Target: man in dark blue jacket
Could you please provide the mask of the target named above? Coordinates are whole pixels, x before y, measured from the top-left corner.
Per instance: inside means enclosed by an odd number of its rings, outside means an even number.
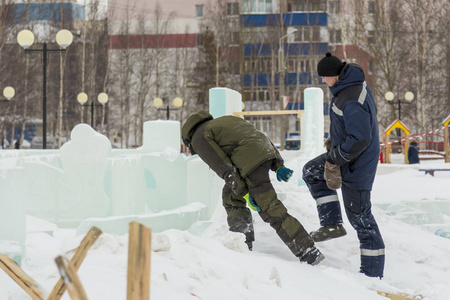
[[[327,152],[311,160],[303,168],[303,178],[317,204],[321,228],[310,234],[316,242],[323,241],[345,235],[339,201],[336,190],[341,186],[346,213],[352,227],[356,230],[360,242],[361,258],[361,265],[360,272],[371,277],[383,277],[385,254],[385,247],[377,224],[372,214],[370,196],[378,162],[379,154],[379,138],[375,104],[373,96],[365,81],[365,76],[361,67],[352,63],[344,63],[337,57],[327,53],[325,57],[319,61],[317,69],[319,75],[328,86],[333,96],[330,107],[330,138]]]

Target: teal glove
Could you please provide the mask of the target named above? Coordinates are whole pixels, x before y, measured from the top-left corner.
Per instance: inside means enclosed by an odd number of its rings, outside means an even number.
[[[243,198],[245,199],[248,205],[252,210],[257,211],[261,211],[261,209],[254,201],[253,197],[248,194],[250,193],[247,193]]]
[[[287,168],[283,166],[279,168],[276,171],[277,176],[277,180],[281,182],[282,181],[288,182],[291,177],[293,173],[293,170]]]

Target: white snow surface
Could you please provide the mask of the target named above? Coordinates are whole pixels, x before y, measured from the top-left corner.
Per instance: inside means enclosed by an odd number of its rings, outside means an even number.
[[[356,233],[347,220],[343,209],[344,223],[348,233],[345,237],[316,244],[325,256],[325,260],[316,267],[301,263],[291,253],[268,224],[264,223],[257,214],[253,212],[256,239],[252,253],[247,248],[242,234],[229,232],[226,223],[226,214],[220,204],[211,222],[196,225],[196,230],[187,231],[171,230],[152,234],[151,273],[151,300],[175,300],[192,299],[214,300],[243,299],[266,300],[277,299],[306,299],[310,300],[339,299],[354,300],[386,299],[375,291],[410,294],[411,299],[443,300],[450,299],[450,239],[437,236],[420,225],[412,225],[401,221],[381,208],[386,203],[394,204],[406,201],[442,201],[450,204],[450,172],[436,172],[434,177],[418,171],[419,166],[408,168],[396,168],[392,164],[392,171],[377,175],[372,192],[373,211],[386,245],[385,275],[383,279],[370,278],[358,273],[360,261],[359,244]],[[128,235],[119,236],[103,233],[89,252],[78,273],[89,299],[126,299]],[[56,256],[63,255],[70,258],[84,236],[75,236],[75,229],[56,228],[34,218],[28,218],[27,253],[21,267],[49,293],[60,277],[54,261]],[[273,185],[291,214],[300,220],[307,231],[318,229],[319,223],[315,203],[305,186],[297,186],[295,177],[288,183],[279,183],[271,172]],[[0,299],[17,300],[31,298],[0,269]],[[441,161],[423,161],[419,167],[450,168],[450,164],[446,164]],[[443,221],[450,225],[450,216],[450,211],[440,213]],[[67,292],[62,299],[71,299]],[[47,233],[53,229],[53,236]]]

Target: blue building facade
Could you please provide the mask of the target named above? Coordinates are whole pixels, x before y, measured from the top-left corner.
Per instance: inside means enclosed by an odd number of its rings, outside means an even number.
[[[240,16],[240,25],[245,28],[266,28],[273,27],[294,28],[298,30],[298,27],[308,29],[312,26],[316,27],[321,26],[325,28],[328,26],[328,17],[327,13],[309,13],[260,14],[245,14]],[[329,45],[328,42],[316,41],[294,41],[295,42],[281,44],[286,57],[294,57],[323,56],[328,50]],[[262,57],[271,57],[274,53],[278,53],[277,45],[273,43],[247,43],[243,45],[243,57],[250,57],[255,56]],[[312,72],[290,72],[286,72],[284,82],[285,86],[302,85],[312,85]],[[272,81],[270,73],[261,73],[254,74],[245,73],[243,76],[243,87],[249,87],[253,84],[261,87],[270,85]],[[276,72],[274,80],[275,85],[279,87],[279,72]]]
[[[303,109],[304,99],[303,93],[305,88],[313,86],[321,86],[326,94],[326,87],[319,78],[316,71],[317,62],[330,50],[329,35],[329,15],[326,9],[326,1],[316,1],[322,4],[315,9],[309,5],[304,9],[292,1],[287,1],[285,6],[281,5],[287,11],[274,13],[275,9],[271,0],[265,0],[266,10],[271,12],[257,11],[261,8],[255,3],[243,7],[244,13],[239,16],[240,26],[244,39],[241,43],[241,54],[243,62],[243,75],[241,72],[241,87],[243,91],[243,99],[248,110],[294,110]],[[274,127],[274,119],[269,117],[253,117],[250,121],[259,129],[267,134],[273,134]],[[284,136],[287,138],[300,132],[300,119],[290,118]],[[328,115],[328,103],[324,104],[324,114]],[[283,99],[289,99],[285,103]],[[277,140],[278,136],[272,136]]]

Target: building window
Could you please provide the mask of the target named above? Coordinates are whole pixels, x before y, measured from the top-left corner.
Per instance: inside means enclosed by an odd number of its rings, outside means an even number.
[[[239,32],[235,31],[237,32],[231,32],[230,35],[230,44],[233,45],[238,45],[239,43]]]
[[[340,12],[340,1],[329,1],[328,4],[328,12],[331,14],[339,14]]]
[[[326,0],[289,0],[288,3],[288,11],[291,12],[296,12],[315,11],[326,11]],[[340,2],[338,1],[333,1],[336,2]]]
[[[196,43],[197,47],[202,46],[204,45],[204,41],[203,34],[197,34],[196,37]]]
[[[375,14],[375,1],[369,1],[368,4],[368,13],[371,14]]]
[[[375,31],[368,31],[368,41],[370,44],[374,44],[375,42]]]
[[[288,58],[288,72],[297,73],[310,73],[310,65],[308,60],[306,59],[301,59],[293,57],[294,58]]]
[[[303,0],[304,1],[294,1],[288,2],[288,11],[291,12],[298,12],[307,11],[307,1]]]
[[[249,57],[244,59],[244,72],[247,73],[251,74],[266,73],[270,73],[272,69],[271,66],[271,58],[269,57]]]
[[[369,74],[373,74],[374,72],[374,64],[373,60],[369,60],[368,71]]]
[[[313,27],[312,28],[312,40],[310,41],[314,41],[316,42],[320,41],[320,27],[315,26]]]
[[[230,16],[239,15],[239,4],[238,2],[234,2],[232,3],[227,3],[227,15]]]
[[[205,6],[201,5],[197,5],[195,6],[196,10],[196,17],[199,18],[203,18],[203,7]]]
[[[242,0],[242,11],[245,13],[267,13],[272,12],[272,0]]]
[[[298,31],[295,34],[295,42],[319,42],[321,41],[320,36],[320,27],[318,26],[300,26],[302,27],[297,27]]]
[[[342,43],[341,34],[341,30],[330,30],[330,43],[334,44],[338,44]]]
[[[238,62],[232,62],[229,64],[230,74],[236,75],[239,75],[240,73],[240,63]]]
[[[326,11],[326,0],[310,0],[310,11]]]

